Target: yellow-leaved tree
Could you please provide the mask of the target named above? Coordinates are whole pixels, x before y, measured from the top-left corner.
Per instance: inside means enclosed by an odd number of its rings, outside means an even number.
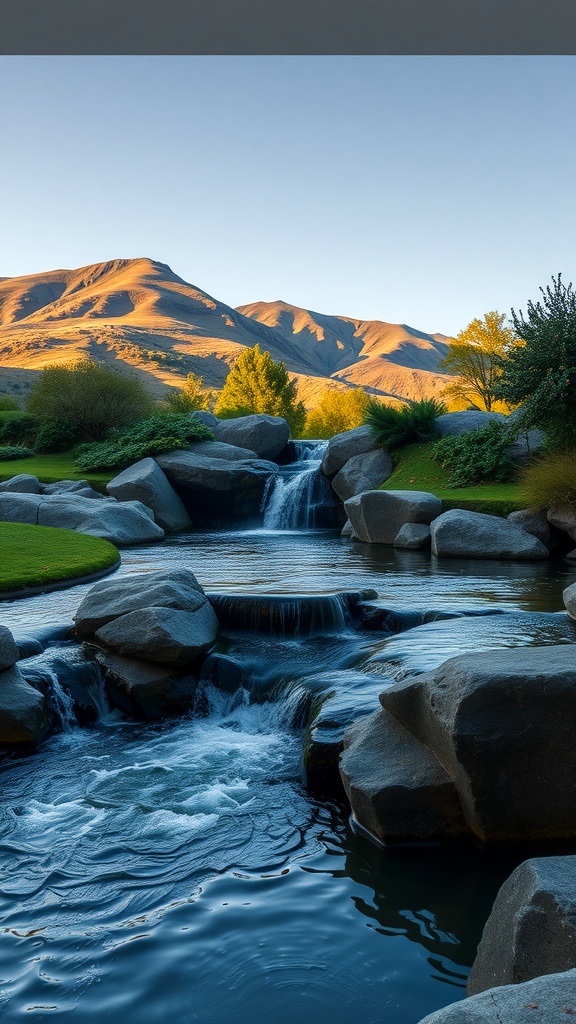
[[[307,438],[318,439],[328,439],[341,432],[355,428],[363,424],[366,410],[370,399],[362,387],[346,389],[345,391],[332,389],[324,391],[318,405],[307,414],[303,436]]]
[[[456,379],[444,389],[443,396],[465,402],[483,410],[492,411],[494,407],[496,382],[501,373],[499,359],[505,356],[519,341],[513,328],[505,327],[504,323],[506,316],[495,311],[490,311],[481,319],[474,319],[456,338],[450,345],[448,353],[438,367],[456,375]]]

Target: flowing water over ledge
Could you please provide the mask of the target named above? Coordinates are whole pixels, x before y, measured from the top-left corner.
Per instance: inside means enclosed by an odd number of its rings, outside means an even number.
[[[256,1018],[309,1024],[414,1024],[429,1011],[460,998],[480,933],[498,885],[525,853],[488,856],[476,851],[398,849],[382,851],[351,831],[344,805],[312,798],[301,782],[302,708],[306,695],[331,686],[364,711],[375,705],[379,690],[405,672],[424,670],[461,651],[533,643],[576,642],[576,631],[562,611],[562,591],[576,576],[567,563],[431,562],[428,555],[342,541],[336,533],[263,531],[200,533],[123,553],[122,574],[186,564],[208,591],[224,594],[324,594],[374,588],[376,609],[390,609],[403,632],[354,629],[335,615],[325,620],[326,631],[304,636],[231,632],[221,648],[242,666],[243,683],[224,692],[205,680],[195,712],[182,720],[151,724],[131,723],[102,703],[94,728],[69,727],[29,757],[9,756],[2,763],[0,866],[0,1016],[10,1024],[30,1019],[141,1024],[238,1021],[247,1024]],[[87,587],[0,605],[0,619],[21,639],[68,625]],[[74,663],[79,647],[61,641],[28,664]]]

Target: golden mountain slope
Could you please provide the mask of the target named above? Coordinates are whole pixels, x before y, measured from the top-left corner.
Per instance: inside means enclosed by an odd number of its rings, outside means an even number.
[[[14,387],[24,392],[44,366],[89,356],[135,371],[156,395],[164,395],[167,386],[178,386],[190,370],[203,376],[206,386],[221,389],[230,366],[244,347],[259,344],[297,376],[300,392],[307,405],[313,406],[326,386],[339,389],[361,384],[376,392],[404,397],[436,393],[443,382],[434,370],[444,348],[443,341],[403,327],[322,316],[280,303],[261,303],[233,309],[178,277],[168,266],[145,258],[112,261],[72,270],[61,270],[15,278],[0,278],[0,392]]]
[[[299,349],[319,372],[326,374],[335,382],[364,387],[370,392],[401,398],[415,399],[438,396],[450,378],[437,369],[446,352],[450,338],[439,334],[429,335],[407,326],[376,321],[363,321],[346,317],[321,314],[277,301],[255,303],[238,307],[239,311],[281,333]]]

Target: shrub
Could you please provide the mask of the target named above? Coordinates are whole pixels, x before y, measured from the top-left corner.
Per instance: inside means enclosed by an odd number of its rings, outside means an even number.
[[[75,424],[68,421],[52,420],[46,420],[40,426],[36,434],[35,443],[35,450],[40,453],[47,453],[67,451],[79,440],[79,429]]]
[[[384,448],[390,451],[411,443],[431,440],[435,435],[435,419],[446,411],[445,405],[435,399],[423,399],[398,407],[390,406],[371,398],[363,420],[370,426],[379,444]]]
[[[0,411],[20,411],[21,407],[18,401],[11,395],[0,395]]]
[[[0,415],[0,443],[9,442],[31,446],[35,444],[36,435],[40,425],[39,419],[35,416],[27,414],[21,411],[17,412],[8,411]]]
[[[87,358],[73,364],[47,366],[30,392],[27,404],[29,411],[45,419],[63,419],[76,424],[84,436],[96,440],[104,439],[111,427],[122,428],[150,414],[153,407],[152,399],[139,379]]]
[[[510,455],[510,448],[513,439],[509,427],[502,422],[492,421],[487,426],[456,436],[444,437],[433,446],[432,454],[450,473],[448,488],[463,487],[484,482],[505,482],[509,480],[514,470]]]
[[[576,510],[576,449],[570,449],[559,453],[549,455],[539,459],[523,469],[519,479],[521,497],[527,506],[537,509],[544,508],[556,503],[570,506]]]
[[[34,451],[28,447],[22,446],[6,446],[4,447],[0,447],[0,461],[9,461],[27,458],[34,456]]]
[[[78,449],[75,463],[81,471],[95,471],[111,469],[128,465],[143,458],[164,452],[185,447],[192,441],[212,439],[214,435],[206,426],[184,414],[168,414],[143,420],[122,431],[117,431],[104,441],[83,445]]]

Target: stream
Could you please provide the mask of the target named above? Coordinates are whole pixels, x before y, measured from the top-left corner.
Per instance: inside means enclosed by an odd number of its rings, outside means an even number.
[[[562,590],[576,579],[576,568],[565,562],[515,563],[429,559],[430,555],[341,539],[337,531],[314,529],[317,453],[309,445],[299,467],[287,467],[268,498],[261,529],[202,532],[168,538],[163,544],[123,550],[119,576],[177,567],[191,568],[208,594],[307,595],[312,599],[369,588],[377,592],[374,607],[391,611],[396,629],[359,628],[337,616],[317,620],[315,629],[278,629],[264,635],[238,629],[223,636],[218,649],[242,667],[241,685],[221,686],[208,677],[201,682],[195,707],[183,718],[142,724],[110,709],[94,665],[86,666],[82,646],[67,637],[73,615],[88,587],[83,586],[0,604],[0,619],[22,644],[40,637],[47,648],[22,662],[23,667],[51,672],[62,698],[62,729],[31,754],[7,754],[1,759],[0,908],[0,1017],[8,1024],[30,1020],[133,1024],[252,1023],[255,1019],[293,1024],[414,1024],[431,1011],[464,997],[467,974],[498,887],[530,850],[487,853],[477,849],[400,847],[381,850],[352,829],[344,798],[319,798],[305,789],[302,770],[303,725],[313,696],[322,701],[329,692],[364,713],[377,708],[377,693],[405,674],[424,671],[463,651],[576,641],[576,629],[563,611]],[[77,725],[66,704],[65,679],[91,671],[98,717],[91,727]]]

